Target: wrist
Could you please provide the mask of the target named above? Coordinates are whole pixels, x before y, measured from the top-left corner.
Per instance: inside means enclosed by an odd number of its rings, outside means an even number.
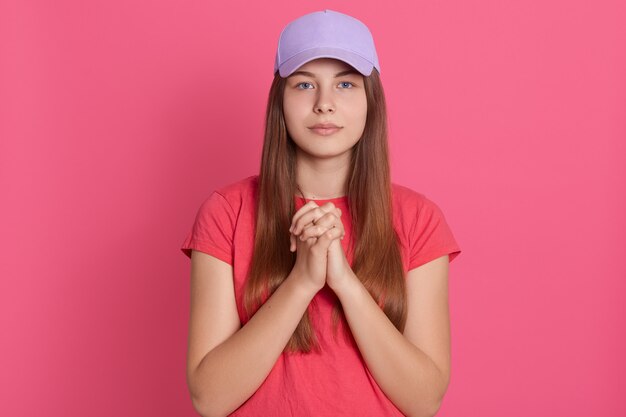
[[[330,287],[335,292],[341,303],[345,299],[356,294],[360,291],[365,290],[365,288],[361,282],[351,269],[349,270],[344,279],[339,280],[339,282]]]
[[[316,294],[321,288],[315,285],[309,280],[305,279],[292,271],[285,280],[283,284],[286,285],[296,294],[309,302]]]

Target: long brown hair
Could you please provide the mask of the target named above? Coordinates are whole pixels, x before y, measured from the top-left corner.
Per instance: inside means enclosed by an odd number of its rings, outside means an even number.
[[[350,172],[347,181],[347,193],[355,243],[352,269],[395,326],[403,332],[406,319],[406,300],[405,279],[397,236],[393,228],[392,211],[392,198],[387,135],[387,117],[384,93],[378,72],[375,68],[370,76],[363,76],[367,102],[367,118],[362,136],[353,149]],[[267,106],[265,131],[258,187],[256,225],[253,256],[244,293],[244,303],[248,317],[252,316],[264,301],[276,290],[289,274],[295,264],[297,254],[289,251],[290,239],[289,227],[295,211],[294,196],[296,192],[296,146],[287,131],[283,113],[283,97],[286,80],[277,73],[271,85]],[[285,350],[308,352],[317,345],[315,334],[307,310],[287,345]],[[343,317],[338,301],[333,310],[333,319],[335,330],[339,318]]]

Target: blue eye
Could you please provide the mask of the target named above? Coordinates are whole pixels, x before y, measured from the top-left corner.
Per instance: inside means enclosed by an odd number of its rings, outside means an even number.
[[[311,83],[307,82],[301,82],[296,85],[296,88],[301,89],[309,89],[313,88],[313,85]],[[355,85],[351,82],[347,82],[343,81],[345,82],[341,82],[338,84],[342,87],[340,88],[351,88]],[[304,86],[307,85],[310,87],[301,87]]]

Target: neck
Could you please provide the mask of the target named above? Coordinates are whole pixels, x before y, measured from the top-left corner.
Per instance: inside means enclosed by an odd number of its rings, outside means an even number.
[[[322,159],[309,157],[300,153],[296,154],[296,182],[306,199],[328,199],[345,196],[347,192],[347,179],[350,167],[350,154],[349,152],[339,158],[334,158]]]

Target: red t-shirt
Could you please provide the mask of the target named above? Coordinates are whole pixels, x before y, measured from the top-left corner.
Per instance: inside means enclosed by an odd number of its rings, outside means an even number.
[[[381,390],[369,371],[354,341],[333,335],[331,313],[336,298],[327,285],[315,295],[309,307],[309,313],[320,347],[320,353],[282,353],[264,382],[252,396],[230,416],[339,416],[343,415],[368,416],[399,416],[403,415]],[[192,249],[207,253],[233,266],[235,297],[240,318],[245,325],[245,316],[242,303],[244,285],[251,261],[255,221],[255,198],[259,177],[255,175],[215,191],[200,206],[192,228],[180,249],[190,258]],[[461,251],[439,207],[423,195],[403,186],[392,184],[393,202],[393,223],[399,238],[404,270],[408,271],[446,254],[453,260]],[[342,220],[346,234],[341,242],[348,261],[352,264],[352,254],[348,243],[351,237],[351,227],[347,196],[326,200],[314,200],[320,205],[330,201],[342,210]],[[306,202],[300,197],[294,197],[296,210]],[[341,326],[337,334],[343,334]]]

